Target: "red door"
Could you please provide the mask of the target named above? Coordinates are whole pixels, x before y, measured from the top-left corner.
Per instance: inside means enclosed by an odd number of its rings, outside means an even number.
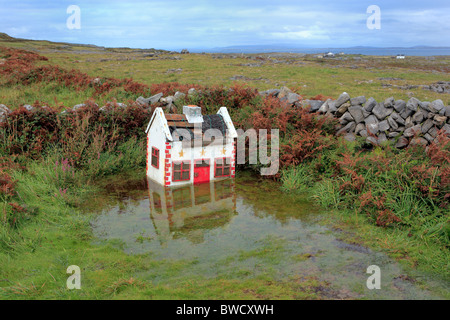
[[[195,161],[194,170],[194,184],[204,183],[206,182],[210,182],[210,164],[209,160],[197,160]]]

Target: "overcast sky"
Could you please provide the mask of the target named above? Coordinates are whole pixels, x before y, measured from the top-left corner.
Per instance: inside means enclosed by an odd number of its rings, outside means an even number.
[[[290,0],[286,1],[270,0],[196,0],[126,1],[104,0],[52,0],[48,1],[30,0],[0,0],[0,31],[15,37],[92,44],[114,47],[155,48],[163,49],[198,48],[209,48],[240,45],[253,45],[276,44],[297,47],[331,47],[374,46],[378,47],[427,45],[434,46],[450,46],[450,0],[425,1],[421,0],[406,1],[366,0],[347,1],[327,0]],[[366,11],[370,5],[377,5],[381,10],[381,29],[368,29],[367,20],[371,14]],[[80,29],[68,29],[67,20],[72,15],[67,13],[67,8],[71,5],[77,5],[80,9]]]

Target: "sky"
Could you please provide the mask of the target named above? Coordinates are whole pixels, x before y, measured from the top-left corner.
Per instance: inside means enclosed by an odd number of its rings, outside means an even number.
[[[105,0],[51,0],[47,1],[31,0],[0,0],[0,31],[19,38],[89,44],[111,47],[152,48],[171,50],[188,49],[210,49],[229,46],[274,45],[308,48],[342,48],[356,46],[391,47],[407,47],[419,45],[438,46],[450,46],[450,0],[423,1],[351,0],[344,1],[332,0],[287,0],[283,1],[273,0],[195,0],[127,1]],[[374,4],[380,9],[379,29],[368,28],[368,21],[373,24],[376,12],[366,10]],[[79,11],[68,10],[71,5],[76,5]]]

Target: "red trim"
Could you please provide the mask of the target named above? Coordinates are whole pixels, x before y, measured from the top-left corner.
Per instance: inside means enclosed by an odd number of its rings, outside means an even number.
[[[189,160],[183,160],[179,161],[173,161],[172,164],[172,180],[173,182],[182,181],[189,181],[191,176],[191,161]],[[182,179],[183,172],[185,172],[188,171],[189,173],[189,178],[187,179]],[[180,170],[175,171],[174,167],[175,165],[176,164],[181,164]],[[175,180],[175,174],[176,172],[180,172],[180,179]],[[189,165],[189,169],[185,170],[184,168],[183,170],[183,162],[184,164],[188,163]]]
[[[214,162],[214,177],[227,177],[231,175],[231,158],[227,157],[222,157],[224,158],[216,158]],[[223,174],[224,170],[227,166],[228,167],[230,173],[226,175]],[[222,175],[216,175],[216,171],[219,167],[220,168],[222,172]],[[218,166],[217,161],[217,160],[222,159],[222,164]],[[226,160],[229,159],[229,161]]]
[[[152,147],[152,152],[151,165],[157,169],[159,169],[159,158],[160,154],[159,149],[155,148],[157,147]],[[156,160],[157,165],[155,166],[153,163],[153,157],[156,157],[157,162]]]

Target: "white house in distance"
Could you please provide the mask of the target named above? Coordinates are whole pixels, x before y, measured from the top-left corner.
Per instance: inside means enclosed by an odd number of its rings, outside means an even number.
[[[221,107],[217,113],[212,115],[202,115],[200,106],[183,106],[183,114],[165,114],[161,108],[156,108],[146,129],[147,137],[147,177],[157,183],[164,186],[177,186],[202,183],[235,177],[236,151],[236,142],[237,134],[226,107]]]

